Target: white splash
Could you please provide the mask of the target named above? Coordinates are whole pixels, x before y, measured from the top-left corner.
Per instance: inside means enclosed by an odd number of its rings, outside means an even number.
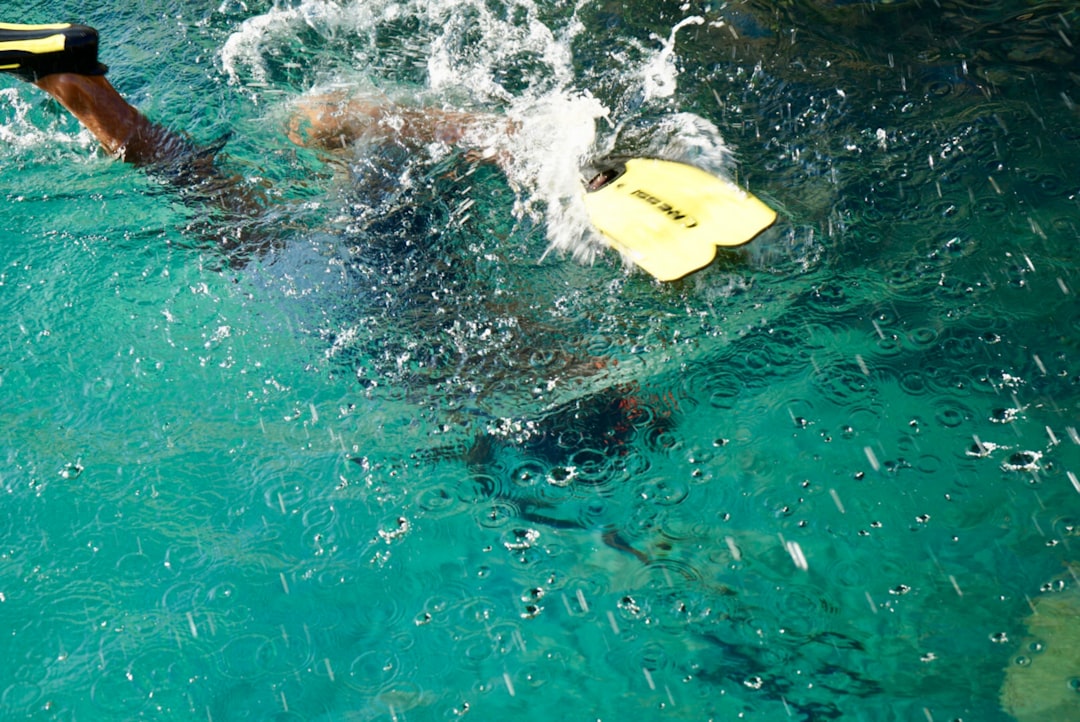
[[[667,40],[662,42],[662,47],[652,57],[641,71],[642,83],[646,100],[671,97],[677,88],[678,71],[674,60],[676,34],[681,29],[689,25],[704,25],[705,19],[699,16],[692,16],[684,19],[673,27]],[[660,40],[659,36],[653,35],[653,39]]]
[[[343,18],[340,4],[323,0],[305,0],[294,7],[281,7],[277,5],[265,13],[246,19],[228,38],[219,54],[223,69],[233,83],[242,84],[245,67],[250,74],[253,82],[260,85],[268,81],[268,72],[265,57],[271,53],[275,43],[282,38],[294,36],[299,28],[309,27],[325,35],[332,35]]]
[[[29,116],[33,105],[25,99],[20,88],[12,87],[0,89],[0,143],[10,148],[25,149],[54,145],[66,145],[89,149],[98,147],[87,130],[81,128],[71,133],[67,133],[57,128],[55,124],[43,125]]]
[[[591,235],[591,228],[582,198],[581,187],[581,166],[594,150],[596,121],[607,116],[608,110],[597,100],[587,93],[556,92],[537,99],[523,99],[514,103],[508,113],[519,128],[507,141],[513,162],[506,167],[507,179],[517,191],[519,199],[514,208],[515,216],[546,223],[549,247],[572,253],[578,260],[590,262],[598,246],[586,241]]]
[[[590,160],[629,144],[634,153],[683,160],[724,176],[732,158],[714,123],[690,113],[661,113],[643,137],[621,136],[623,119],[610,119],[610,108],[578,84],[572,49],[574,41],[585,29],[577,13],[586,0],[580,0],[557,17],[537,0],[506,0],[495,5],[484,0],[299,0],[242,21],[223,46],[219,59],[228,78],[257,99],[261,90],[275,81],[270,70],[282,57],[297,56],[312,64],[311,84],[340,84],[373,87],[395,99],[507,116],[516,130],[509,135],[496,127],[480,128],[467,139],[485,153],[513,159],[502,164],[518,197],[513,211],[517,217],[543,224],[550,247],[587,263],[604,244],[589,223],[582,200],[581,168]],[[653,35],[660,47],[645,51],[642,59],[615,70],[629,85],[625,93],[646,101],[670,98],[677,90],[676,36],[681,29],[706,22],[693,15],[675,24],[666,39]],[[307,47],[311,33],[326,49]],[[388,46],[384,38],[400,36]]]

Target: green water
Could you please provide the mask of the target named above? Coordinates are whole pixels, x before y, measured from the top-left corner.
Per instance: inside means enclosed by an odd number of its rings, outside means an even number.
[[[5,719],[390,720],[502,719],[1010,720],[1080,718],[1076,549],[1080,515],[1080,277],[1076,271],[1080,14],[1067,3],[993,2],[502,3],[132,2],[87,9],[80,3],[13,0],[4,21],[80,20],[100,27],[111,81],[150,116],[205,143],[231,133],[219,163],[249,184],[274,188],[260,225],[272,248],[243,262],[213,249],[239,223],[164,180],[103,156],[79,126],[38,92],[11,79],[0,83],[0,303],[1,483],[6,514],[0,521],[0,708]],[[282,130],[290,102],[317,85],[374,86],[398,98],[519,116],[540,157],[574,152],[584,90],[610,113],[588,137],[592,150],[666,153],[730,173],[782,213],[778,229],[684,281],[660,286],[603,251],[590,265],[547,247],[573,221],[545,203],[567,191],[543,162],[534,188],[447,151],[409,156],[377,142],[334,166],[289,145]],[[674,27],[688,16],[704,20],[679,29],[669,65],[654,66]]]

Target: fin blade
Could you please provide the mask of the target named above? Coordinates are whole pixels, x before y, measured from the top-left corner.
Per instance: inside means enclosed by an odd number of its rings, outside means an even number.
[[[757,198],[733,184],[695,167],[671,161],[638,158],[625,161],[625,170],[608,184],[585,194],[584,202],[592,222],[605,236],[611,246],[659,280],[675,280],[706,266],[715,258],[717,247],[734,247],[750,241],[776,220],[776,213]]]

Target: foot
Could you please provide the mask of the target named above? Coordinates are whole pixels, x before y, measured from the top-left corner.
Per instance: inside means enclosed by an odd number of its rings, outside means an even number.
[[[35,82],[46,76],[59,73],[73,73],[83,75],[103,75],[108,69],[97,61],[98,41],[98,32],[89,26],[71,24],[27,25],[0,23],[0,71],[13,74],[29,82]]]

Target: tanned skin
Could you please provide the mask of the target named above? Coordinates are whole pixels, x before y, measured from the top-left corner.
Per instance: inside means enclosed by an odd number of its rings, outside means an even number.
[[[287,134],[291,141],[302,146],[333,150],[344,148],[365,133],[394,134],[413,143],[441,142],[453,145],[461,142],[469,127],[478,122],[490,123],[491,119],[465,113],[426,108],[411,108],[330,94],[310,97],[300,103],[288,125]],[[58,73],[39,78],[34,84],[58,101],[93,134],[107,152],[137,166],[167,161],[191,145],[179,135],[151,121],[126,101],[104,76]]]
[[[84,75],[73,73],[57,73],[40,78],[34,84],[54,98],[87,128],[107,152],[137,165],[141,165],[168,160],[170,151],[174,153],[186,144],[174,133],[152,122],[127,102],[103,75]]]

